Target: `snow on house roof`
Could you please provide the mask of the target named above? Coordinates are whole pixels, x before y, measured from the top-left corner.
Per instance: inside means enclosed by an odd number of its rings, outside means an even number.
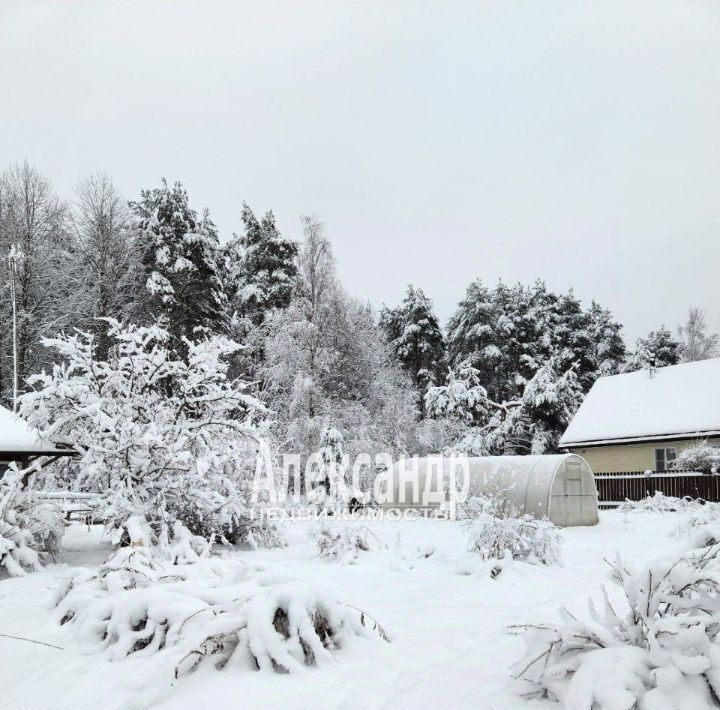
[[[16,414],[4,407],[0,406],[0,459],[3,453],[24,454],[52,454],[61,451],[51,444],[43,441],[35,430]]]
[[[622,441],[636,441],[658,439],[703,437],[720,434],[720,358],[660,368],[653,372],[646,370],[600,378],[596,381],[560,440],[561,447],[615,443]]]

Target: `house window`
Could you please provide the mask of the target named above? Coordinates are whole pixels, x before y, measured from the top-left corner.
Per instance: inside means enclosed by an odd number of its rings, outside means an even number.
[[[676,457],[676,448],[655,448],[655,472],[665,472],[669,470]]]

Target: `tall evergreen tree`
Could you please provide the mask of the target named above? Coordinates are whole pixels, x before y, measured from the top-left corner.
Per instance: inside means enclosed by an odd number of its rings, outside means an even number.
[[[174,337],[191,337],[197,328],[203,328],[211,332],[224,332],[227,326],[225,305],[226,301],[219,265],[219,242],[216,228],[206,210],[201,217],[190,207],[187,192],[178,181],[171,188],[163,178],[161,187],[142,191],[140,200],[131,204],[138,226],[138,242],[141,253],[140,278],[145,287],[144,298],[139,298],[136,304],[136,315],[145,320],[161,318]]]
[[[424,400],[428,387],[441,383],[445,374],[445,349],[444,338],[432,305],[432,301],[424,294],[423,290],[410,284],[401,305],[395,308],[383,308],[380,317],[380,325],[396,357],[403,367],[410,375],[418,392],[419,411],[424,414]]]
[[[558,370],[563,371],[572,365],[581,389],[586,392],[598,376],[617,372],[625,354],[620,325],[614,321],[610,313],[594,301],[586,311],[573,293],[558,295],[550,292],[541,280],[529,287],[519,284],[511,288],[500,282],[492,291],[477,280],[471,284],[448,325],[448,353],[450,366],[456,370],[466,367],[474,368],[491,398],[500,402],[518,397],[537,371],[552,357]]]
[[[246,233],[231,240],[224,249],[227,273],[226,280],[231,309],[241,316],[249,319],[254,326],[262,323],[268,310],[287,307],[290,302],[294,280],[297,274],[298,244],[292,240],[284,237],[278,231],[273,213],[269,210],[260,221],[245,203],[241,214]]]
[[[623,372],[631,372],[652,367],[663,367],[678,364],[680,360],[680,343],[675,339],[670,331],[663,325],[656,331],[651,331],[647,337],[637,339],[635,349],[629,355],[623,367]]]

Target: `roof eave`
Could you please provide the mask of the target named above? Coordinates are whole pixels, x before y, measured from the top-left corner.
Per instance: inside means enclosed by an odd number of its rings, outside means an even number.
[[[664,434],[640,436],[636,437],[620,437],[590,440],[566,442],[560,441],[559,447],[563,449],[582,447],[606,446],[610,445],[639,443],[655,441],[668,441],[688,439],[702,439],[715,436],[720,436],[720,430],[716,429],[714,430],[685,432],[670,434]]]

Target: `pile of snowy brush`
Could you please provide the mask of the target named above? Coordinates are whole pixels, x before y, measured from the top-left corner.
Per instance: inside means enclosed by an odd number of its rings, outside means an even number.
[[[208,543],[177,523],[171,540],[164,545],[151,547],[148,529],[143,519],[130,519],[127,530],[132,543],[117,550],[95,573],[76,569],[64,581],[55,595],[58,623],[72,627],[84,651],[103,654],[114,662],[129,656],[149,657],[163,668],[172,667],[176,678],[204,664],[222,668],[292,672],[306,666],[321,666],[356,635],[388,640],[384,630],[366,614],[315,590],[287,572],[272,567],[210,557]]]
[[[619,557],[611,567],[613,579],[622,590],[614,604],[607,590],[603,589],[603,608],[598,612],[590,600],[588,620],[582,620],[563,608],[560,623],[519,627],[524,634],[527,648],[525,656],[515,667],[515,675],[526,683],[528,696],[553,698],[572,710],[604,708],[655,710],[720,706],[720,527],[708,526],[698,530],[691,540],[677,553],[650,563],[642,570],[632,570]]]

